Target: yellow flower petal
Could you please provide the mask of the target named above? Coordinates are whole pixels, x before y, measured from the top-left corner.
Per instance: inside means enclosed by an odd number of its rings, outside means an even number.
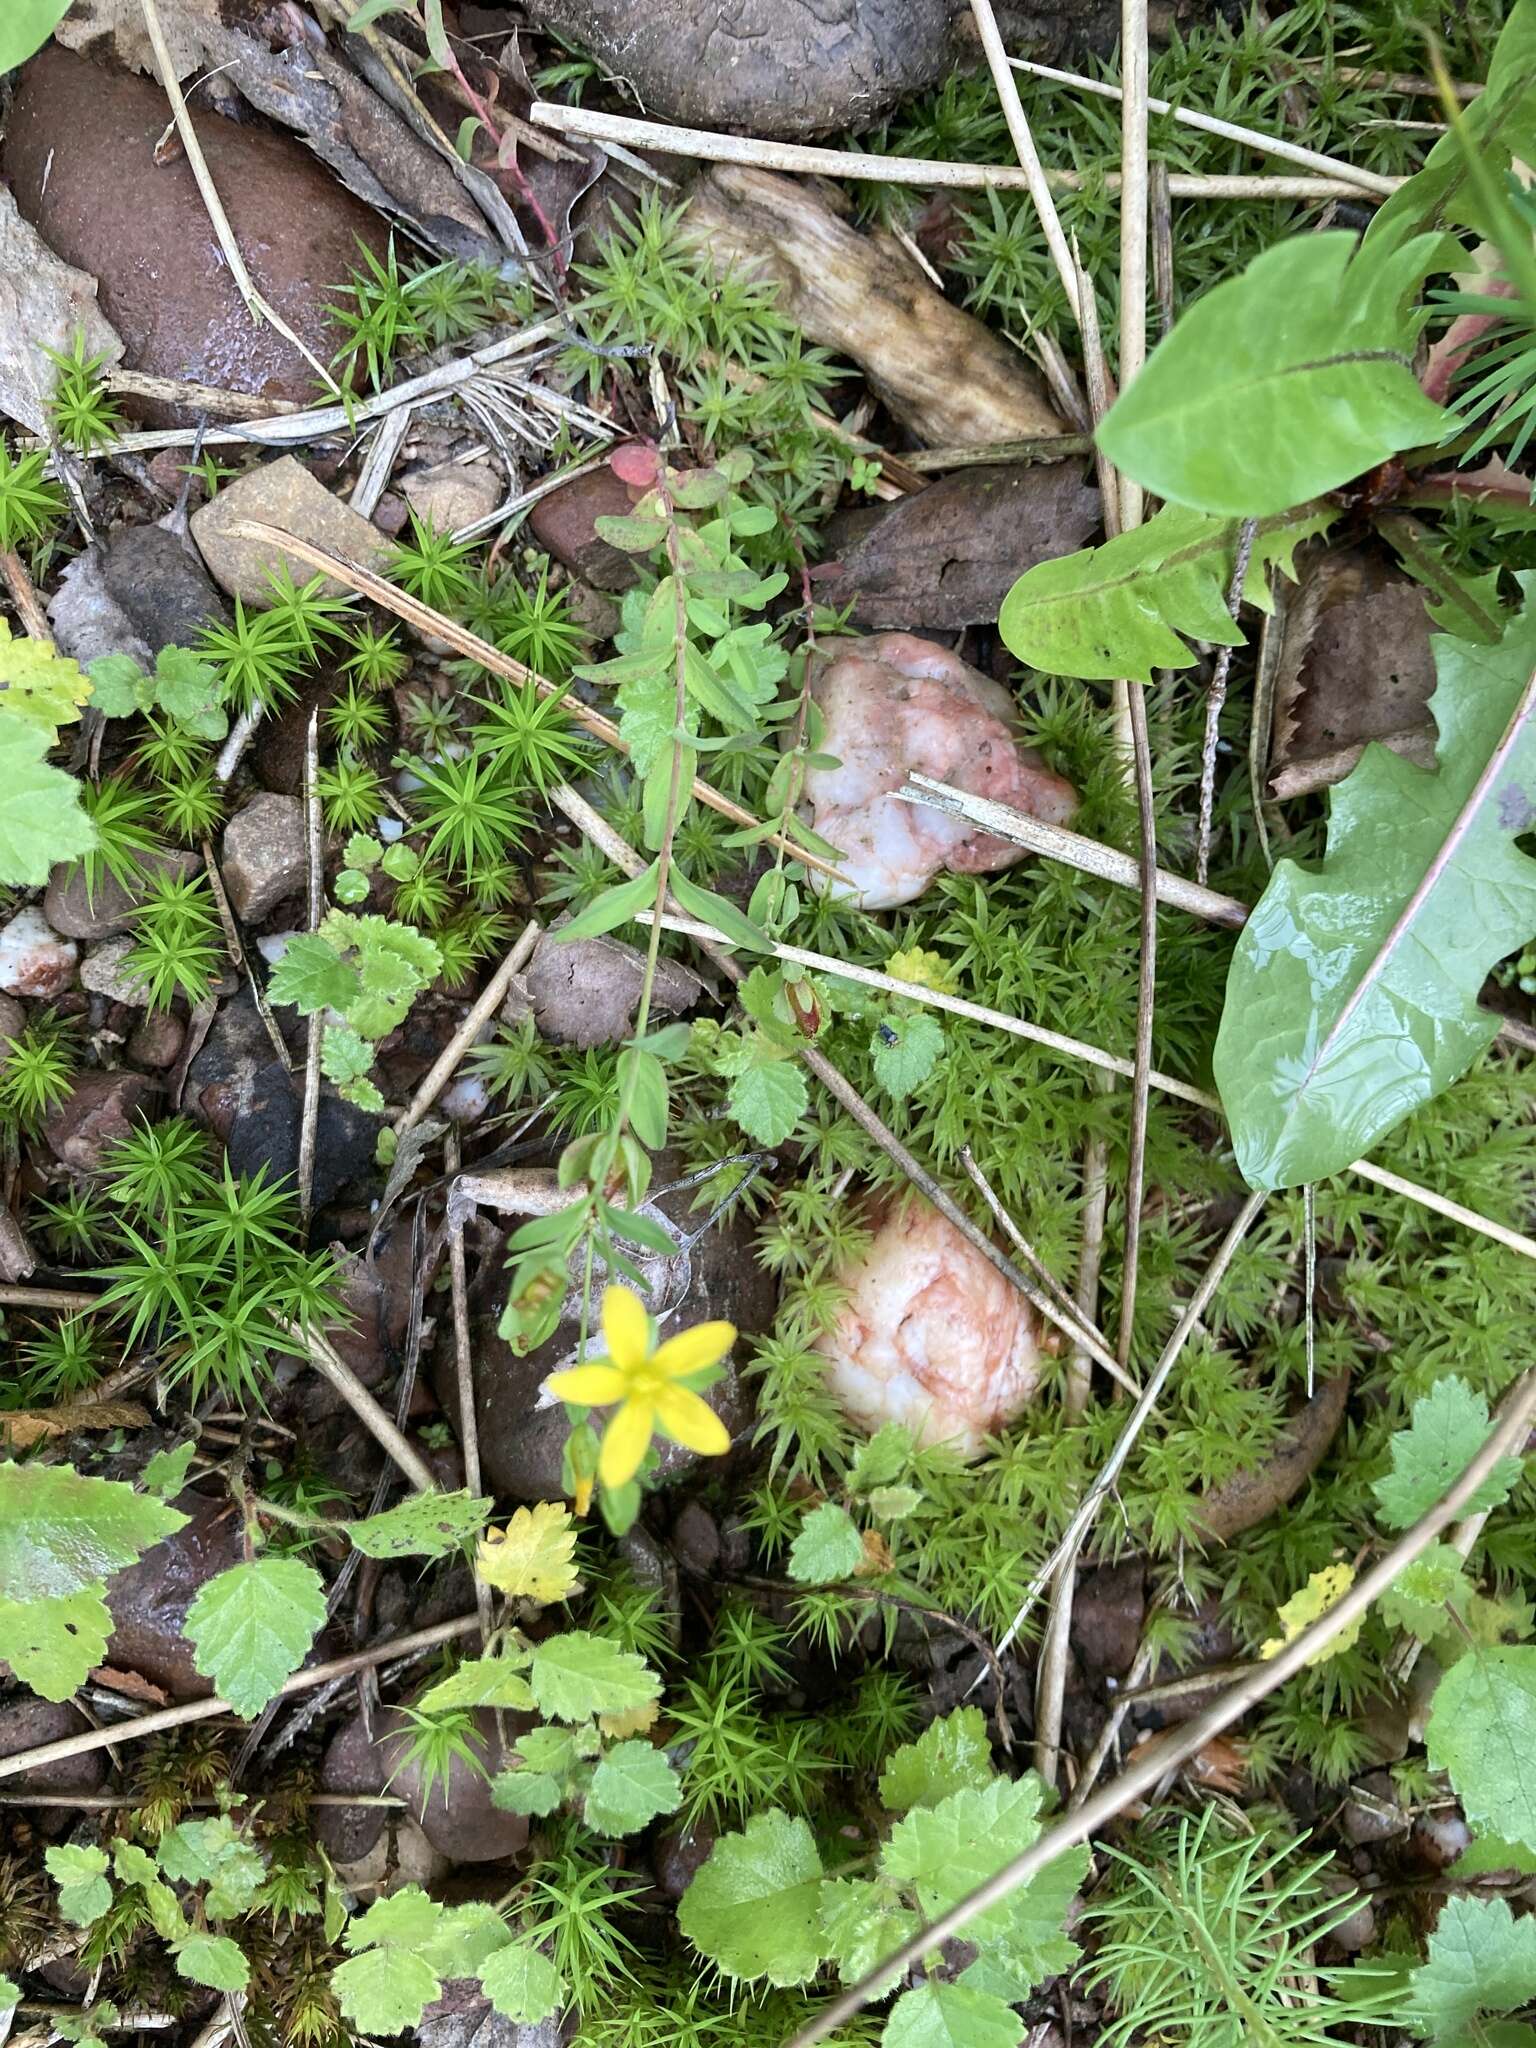
[[[605,1405],[623,1398],[627,1382],[624,1374],[611,1362],[597,1361],[552,1374],[545,1384],[558,1399],[590,1405]]]
[[[655,1368],[668,1379],[678,1379],[715,1364],[727,1354],[735,1342],[737,1334],[736,1327],[724,1320],[698,1324],[670,1338],[658,1348],[652,1361]]]
[[[644,1458],[652,1433],[653,1416],[650,1407],[643,1402],[625,1401],[605,1429],[600,1449],[598,1472],[604,1486],[610,1488],[621,1486],[634,1477]]]
[[[730,1449],[730,1436],[720,1419],[701,1397],[687,1389],[673,1386],[663,1389],[657,1397],[656,1418],[670,1437],[691,1450],[708,1455],[721,1455]]]
[[[644,1361],[649,1349],[649,1324],[645,1309],[638,1295],[626,1286],[616,1284],[605,1287],[601,1310],[602,1328],[610,1359],[624,1371],[632,1371]]]

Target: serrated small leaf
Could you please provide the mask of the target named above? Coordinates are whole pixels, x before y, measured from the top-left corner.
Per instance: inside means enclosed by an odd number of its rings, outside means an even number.
[[[238,1832],[229,1816],[220,1814],[200,1820],[183,1821],[162,1835],[156,1850],[160,1868],[165,1878],[190,1884],[205,1884],[210,1888],[205,1903],[209,1918],[225,1919],[250,1908],[266,1876],[266,1864],[259,1850]]]
[[[321,1051],[321,1069],[325,1077],[344,1089],[369,1076],[374,1064],[377,1049],[350,1027],[329,1024],[323,1032]]]
[[[0,701],[7,714],[36,725],[52,744],[61,725],[77,722],[92,693],[92,683],[74,660],[60,653],[52,641],[13,634],[8,621],[0,620]]]
[[[497,1707],[522,1710],[534,1705],[532,1691],[520,1668],[528,1660],[503,1654],[468,1660],[446,1678],[435,1683],[417,1702],[422,1712],[437,1713],[460,1708]]]
[[[495,2011],[518,2026],[534,2026],[558,2013],[566,1998],[566,1986],[554,1964],[530,1942],[516,1940],[496,1953],[480,1970],[479,1982]]]
[[[357,969],[341,957],[336,948],[316,934],[300,934],[290,939],[272,974],[267,993],[274,1004],[293,1005],[304,1016],[328,1009],[345,1012],[360,991]]]
[[[818,1909],[823,1950],[846,1985],[859,1981],[899,1948],[918,1926],[917,1915],[901,1904],[895,1889],[885,1883],[862,1879],[825,1880],[820,1889]]]
[[[771,1147],[787,1142],[808,1108],[809,1096],[803,1073],[795,1062],[780,1059],[762,1061],[746,1067],[730,1081],[727,1091],[727,1106],[734,1120],[755,1144]]]
[[[1436,1925],[1429,1937],[1427,1961],[1411,1973],[1407,2006],[1417,2028],[1440,2042],[1485,2014],[1500,2014],[1530,2004],[1536,1997],[1536,1919],[1515,1916],[1502,1898],[1474,1898],[1454,1895],[1444,1900]]]
[[[156,1452],[147,1463],[140,1477],[140,1488],[165,1500],[173,1500],[183,1487],[196,1449],[196,1442],[190,1439],[170,1450]]]
[[[68,1465],[0,1463],[0,1585],[17,1602],[68,1594],[93,1585],[134,1562],[147,1549],[184,1526],[188,1517],[164,1503],[143,1495],[124,1482],[82,1476]]]
[[[919,1806],[934,1806],[958,1790],[983,1788],[995,1776],[985,1718],[979,1708],[963,1707],[930,1723],[916,1740],[897,1749],[885,1765],[879,1780],[880,1799],[888,1810],[900,1813]]]
[[[1395,1432],[1390,1441],[1391,1470],[1372,1485],[1381,1518],[1390,1529],[1407,1529],[1441,1498],[1486,1442],[1492,1425],[1484,1396],[1455,1375],[1448,1375],[1414,1404],[1407,1428]],[[1468,1504],[1466,1512],[1480,1511],[1502,1504],[1521,1475],[1521,1460],[1512,1456],[1500,1460]]]
[[[956,1983],[930,1981],[902,1994],[892,2007],[882,2037],[882,2048],[1017,2048],[1021,2038],[1020,2020],[1011,2006],[993,1994]]]
[[[46,1699],[65,1701],[84,1684],[92,1669],[103,1662],[113,1623],[105,1602],[105,1583],[98,1583],[70,1593],[34,1601],[0,1601],[0,1656],[19,1680]]]
[[[813,1835],[804,1820],[773,1809],[750,1820],[744,1831],[721,1836],[678,1904],[678,1926],[695,1947],[728,1978],[787,1986],[808,1982],[815,1974],[824,1953],[819,1921],[819,1897],[823,1871]]]
[[[637,1654],[625,1650],[609,1638],[578,1630],[568,1630],[549,1638],[534,1648],[529,1679],[540,1712],[564,1721],[583,1721],[600,1712],[615,1712],[640,1707],[659,1697],[660,1679]]]
[[[109,1859],[105,1851],[95,1845],[67,1844],[48,1846],[44,1852],[44,1866],[59,1888],[59,1910],[62,1917],[75,1925],[88,1926],[105,1913],[111,1902],[112,1892],[108,1877]]]
[[[436,1972],[419,1956],[400,1948],[377,1948],[347,1959],[332,1974],[331,1982],[343,2017],[366,2036],[387,2036],[418,2025],[428,2004],[439,1995],[441,1984]]]
[[[882,1087],[896,1099],[903,1100],[928,1079],[945,1048],[944,1032],[936,1019],[921,1010],[901,1018],[889,1018],[877,1027],[870,1044],[873,1068]]]
[[[0,709],[0,885],[42,887],[54,863],[79,858],[97,846],[97,829],[81,804],[79,781],[46,761],[51,741],[49,730]]]
[[[415,1554],[435,1559],[455,1552],[480,1531],[493,1504],[489,1497],[474,1497],[465,1490],[414,1494],[386,1511],[347,1523],[345,1532],[353,1546],[372,1558],[392,1558]]]
[[[1442,1674],[1435,1688],[1425,1735],[1432,1767],[1447,1771],[1469,1824],[1495,1832],[1510,1842],[1536,1849],[1536,1648],[1506,1646],[1472,1649]]]
[[[203,1932],[192,1932],[173,1946],[173,1957],[178,1973],[190,1981],[226,1993],[236,1993],[244,1990],[249,1983],[249,1966],[239,1946],[230,1937]]]
[[[791,1546],[788,1558],[788,1576],[800,1585],[821,1585],[852,1576],[864,1561],[863,1537],[844,1508],[827,1501],[807,1514]]]
[[[558,1504],[545,1502],[517,1509],[502,1530],[489,1530],[477,1553],[477,1575],[510,1599],[526,1598],[544,1606],[567,1598],[579,1585],[575,1564],[576,1528],[570,1511]]]
[[[588,1824],[599,1833],[617,1836],[633,1834],[661,1814],[674,1812],[681,1800],[681,1785],[675,1770],[661,1751],[642,1741],[625,1741],[608,1750],[598,1762],[586,1795],[584,1811]]]
[[[1405,1629],[1428,1642],[1452,1625],[1451,1612],[1463,1612],[1473,1591],[1459,1552],[1446,1543],[1434,1543],[1400,1573],[1380,1599],[1382,1617],[1392,1626]]]
[[[246,1718],[255,1718],[301,1665],[327,1615],[324,1585],[314,1568],[293,1558],[267,1556],[234,1566],[204,1584],[186,1614],[185,1633],[194,1646],[196,1669],[214,1681],[221,1696]]]

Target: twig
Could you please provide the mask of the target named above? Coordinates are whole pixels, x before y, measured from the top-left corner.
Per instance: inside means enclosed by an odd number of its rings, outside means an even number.
[[[1109,1495],[1177,1360],[1212,1299],[1237,1250],[1267,1198],[1265,1192],[1251,1192],[1222,1241],[1177,1322],[1109,1456],[1074,1513],[1055,1549],[1035,1576],[998,1648],[1006,1650],[1054,1573],[1081,1548],[1104,1500]]]
[[[1094,439],[1090,434],[1063,434],[1058,436],[1006,440],[975,447],[954,447],[908,451],[901,457],[905,466],[921,475],[973,467],[1058,460],[1091,453]]]
[[[1106,1788],[1050,1827],[1031,1845],[950,1909],[919,1930],[873,1972],[826,2004],[793,2039],[789,2048],[811,2048],[855,2014],[930,1950],[959,1933],[981,1912],[1006,1897],[1067,1848],[1085,1840],[1281,1686],[1319,1658],[1331,1642],[1365,1615],[1374,1600],[1454,1521],[1499,1460],[1522,1442],[1536,1411],[1536,1369],[1516,1381],[1484,1445],[1444,1496],[1319,1618],[1274,1657],[1256,1667],[1177,1731],[1145,1746]]]
[[[307,1344],[307,1354],[314,1367],[335,1389],[410,1482],[420,1493],[438,1491],[437,1480],[429,1467],[380,1404],[320,1331],[312,1329],[301,1333]]]
[[[1045,1784],[1054,1786],[1058,1775],[1066,1678],[1070,1656],[1070,1634],[1075,1594],[1076,1552],[1072,1553],[1058,1570],[1052,1591],[1052,1598],[1036,1670],[1034,1768]]]
[[[394,1130],[400,1137],[419,1123],[449,1083],[480,1030],[502,1004],[513,980],[527,962],[542,932],[538,920],[530,920],[509,952],[463,1018],[452,1039],[417,1088],[411,1102],[395,1121]]]
[[[37,640],[52,641],[51,629],[28,570],[16,550],[0,549],[0,572],[10,592],[18,615],[28,636]]]
[[[1069,1810],[1077,1808],[1086,1800],[1103,1769],[1125,1717],[1133,1704],[1129,1689],[1140,1685],[1158,1660],[1145,1631],[1122,1687],[1111,1703],[1108,1715],[1082,1767],[1068,1802]]]
[[[1218,648],[1207,692],[1201,759],[1196,866],[1196,882],[1203,887],[1208,879],[1220,719],[1225,705],[1231,661],[1235,650],[1231,644]],[[1258,521],[1246,518],[1240,529],[1227,597],[1227,610],[1235,625],[1239,617]]]
[[[1075,1303],[1085,1322],[1097,1328],[1098,1298],[1108,1201],[1108,1151],[1103,1137],[1095,1130],[1084,1144],[1082,1171],[1082,1226]],[[1090,1356],[1076,1347],[1069,1360],[1063,1407],[1067,1421],[1079,1420],[1086,1413],[1091,1386]],[[1102,1092],[1110,1092],[1109,1080],[1101,1074],[1093,1077],[1093,1084]]]
[[[28,1309],[85,1312],[97,1307],[101,1298],[97,1295],[82,1291],[31,1287],[20,1285],[0,1285],[0,1305]]]
[[[215,418],[237,420],[269,419],[295,415],[304,409],[298,401],[267,397],[228,390],[189,380],[161,376],[120,367],[107,371],[102,379],[107,390],[113,394],[151,399],[160,402],[181,405]]]
[[[1167,335],[1174,323],[1176,312],[1176,286],[1169,173],[1165,162],[1159,158],[1149,165],[1150,223],[1154,295],[1157,305],[1160,337]]]
[[[473,1498],[481,1495],[482,1478],[469,1324],[462,1209],[456,1216],[450,1206],[446,1227],[449,1258],[460,1445],[467,1489]],[[491,1588],[477,1571],[474,1580],[482,1646],[486,1646],[493,1628]],[[461,1162],[459,1136],[451,1126],[445,1136],[445,1171],[450,1187],[457,1177]]]
[[[214,183],[187,108],[161,22],[157,0],[139,0],[161,85],[171,105],[173,118],[191,170],[234,284],[255,324],[265,320],[303,356],[324,386],[333,391],[338,389],[334,377],[259,291],[249,272]]]
[[[542,696],[562,694],[563,686],[556,685],[447,616],[420,602],[374,572],[305,539],[261,522],[242,520],[231,523],[229,535],[273,546],[324,572],[399,617],[420,633],[443,640],[454,650],[495,675],[517,683],[530,685]],[[626,757],[629,749],[612,722],[577,699],[564,698],[571,719]],[[697,777],[691,791],[700,802],[741,826],[754,827],[760,822],[751,813]],[[783,835],[773,834],[763,844],[782,848],[795,861],[839,879],[839,869]]]
[[[1279,138],[1211,116],[1173,105],[1164,99],[1143,97],[1147,111],[1161,115],[1171,114],[1176,123],[1246,145],[1258,152],[1355,187],[1360,192],[1387,198],[1402,181],[1359,169],[1345,161]],[[1122,89],[1110,83],[1019,58],[1009,59],[1013,70],[1111,100],[1122,99]]]
[[[214,772],[217,780],[224,784],[230,780],[262,718],[262,706],[257,702],[243,711],[230,731],[216,760]]]
[[[285,1071],[292,1072],[292,1061],[263,990],[256,977],[244,949],[211,840],[206,838],[201,842],[204,865],[225,939],[228,956],[238,972],[243,974],[250,988],[256,1009],[275,1053]]]
[[[313,1210],[313,1185],[320,1095],[324,1013],[316,1009],[307,1020],[306,1055],[298,1163],[298,1188],[303,1229],[307,1233]],[[311,709],[306,736],[303,778],[305,821],[308,926],[311,933],[317,932],[324,913],[324,858],[321,810],[318,788],[318,705]]]
[[[38,1769],[121,1742],[140,1739],[191,1723],[228,1714],[238,1718],[238,1710],[222,1699],[217,1697],[184,1703],[54,1741],[0,1759],[0,1779]],[[276,1697],[282,1698],[314,1689],[415,1652],[431,1649],[478,1630],[478,1617],[470,1614],[441,1623],[401,1638],[300,1670],[283,1683]]]
[[[1068,246],[1008,61],[990,0],[971,0],[971,9],[1016,154],[1068,304],[1076,320],[1081,318],[1077,270]]]
[[[539,126],[605,143],[615,140],[699,160],[740,164],[791,173],[925,187],[1029,190],[1054,207],[1051,193],[1079,191],[1089,182],[1116,192],[1122,175],[1112,171],[1092,180],[1077,172],[1041,169],[1035,156],[1035,170],[880,155],[745,137],[600,112],[589,108],[536,101],[529,115]],[[1354,179],[1185,174],[1170,175],[1170,193],[1175,198],[1321,200],[1364,196]],[[1005,62],[1002,74],[1017,105],[1017,92]]]
[[[1041,1284],[1054,1298],[1065,1314],[1102,1345],[1107,1342],[1090,1315],[1083,1314],[1080,1307],[1049,1271],[998,1196],[976,1160],[969,1145],[964,1145],[960,1155],[962,1165],[998,1223]]]

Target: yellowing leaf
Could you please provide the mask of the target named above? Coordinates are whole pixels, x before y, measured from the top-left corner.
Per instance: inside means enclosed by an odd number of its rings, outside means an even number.
[[[567,1598],[579,1586],[574,1561],[576,1534],[570,1511],[555,1503],[541,1503],[516,1510],[503,1531],[490,1530],[479,1548],[477,1567],[481,1579],[510,1598],[527,1598],[544,1605]]]
[[[937,953],[919,946],[893,951],[886,963],[886,972],[895,978],[944,993],[952,993],[956,984],[947,962]]]
[[[1266,1661],[1277,1655],[1341,1599],[1353,1583],[1355,1575],[1352,1565],[1339,1564],[1328,1566],[1310,1576],[1306,1586],[1290,1598],[1278,1611],[1277,1618],[1284,1632],[1283,1636],[1265,1641],[1259,1653]],[[1358,1619],[1338,1633],[1320,1652],[1307,1660],[1309,1664],[1322,1663],[1351,1647],[1359,1635],[1362,1620]]]
[[[596,1723],[603,1734],[614,1739],[627,1738],[647,1732],[659,1718],[659,1701],[653,1700],[636,1707],[617,1712],[600,1714]]]
[[[13,637],[7,622],[0,620],[0,701],[6,710],[48,730],[51,744],[59,726],[79,720],[80,708],[91,697],[91,682],[75,661],[58,653],[52,641]]]

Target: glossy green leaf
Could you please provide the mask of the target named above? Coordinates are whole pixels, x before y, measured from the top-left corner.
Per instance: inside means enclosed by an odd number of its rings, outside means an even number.
[[[682,1932],[726,1977],[788,1986],[807,1982],[815,1973],[825,1950],[818,1922],[822,1864],[807,1822],[772,1809],[751,1819],[743,1832],[721,1836],[681,1899],[677,1920]]]
[[[963,1707],[931,1723],[916,1740],[895,1750],[881,1774],[879,1787],[882,1803],[893,1812],[904,1812],[914,1807],[935,1805],[958,1790],[983,1788],[994,1776],[989,1735],[983,1713],[976,1707]]]
[[[68,10],[71,0],[8,0],[0,19],[0,75],[21,64],[41,47]]]
[[[1438,637],[1434,643],[1439,684],[1430,704],[1440,735],[1434,774],[1374,744],[1332,794],[1326,858],[1315,870],[1282,860],[1240,936],[1230,972],[1213,1065],[1242,1173],[1254,1188],[1278,1188],[1320,1179],[1347,1166],[1395,1124],[1462,1075],[1497,1033],[1497,1021],[1476,1002],[1488,970],[1536,931],[1536,863],[1516,847],[1536,819],[1536,723],[1527,684],[1536,665],[1535,577],[1523,575],[1524,608],[1495,647]]]
[[[604,892],[575,917],[551,934],[552,941],[564,942],[600,936],[650,908],[655,901],[658,879],[658,866],[654,861],[639,875]]]
[[[1231,617],[1227,603],[1243,521],[1168,504],[1143,526],[1088,549],[1040,563],[1022,574],[1005,597],[997,623],[1005,643],[1020,660],[1043,673],[1091,679],[1125,678],[1150,683],[1159,668],[1186,668],[1199,658],[1180,635],[1221,645],[1240,645],[1244,636]],[[1244,585],[1245,601],[1266,613],[1273,609],[1267,581],[1271,566],[1293,578],[1295,551],[1302,541],[1326,528],[1337,515],[1334,507],[1304,504],[1258,523]]]
[[[1455,417],[1424,396],[1410,362],[1422,317],[1406,305],[1432,268],[1449,269],[1461,252],[1444,237],[1388,235],[1360,249],[1353,234],[1338,231],[1298,236],[1263,253],[1242,274],[1204,294],[1178,323],[1102,421],[1097,444],[1115,466],[1169,502],[1235,518],[1272,516],[1336,488],[1405,448],[1437,441],[1454,428]]]
[[[882,2038],[883,2048],[1017,2048],[1022,2035],[1018,2014],[1001,1997],[957,1983],[930,1981],[903,1993],[893,2006]]]
[[[11,1599],[26,1601],[69,1594],[101,1580],[134,1562],[144,1550],[181,1528],[188,1518],[176,1509],[139,1493],[126,1483],[80,1475],[67,1465],[49,1466],[0,1462],[0,1584]]]
[[[0,1600],[0,1655],[18,1679],[47,1700],[65,1701],[84,1684],[92,1669],[104,1661],[113,1623],[105,1601],[105,1585],[99,1582],[68,1593],[32,1601]]]
[[[637,1654],[624,1650],[614,1639],[581,1630],[567,1630],[545,1640],[534,1648],[529,1675],[534,1697],[542,1715],[575,1722],[599,1713],[624,1713],[648,1705],[660,1695],[660,1680]]]

